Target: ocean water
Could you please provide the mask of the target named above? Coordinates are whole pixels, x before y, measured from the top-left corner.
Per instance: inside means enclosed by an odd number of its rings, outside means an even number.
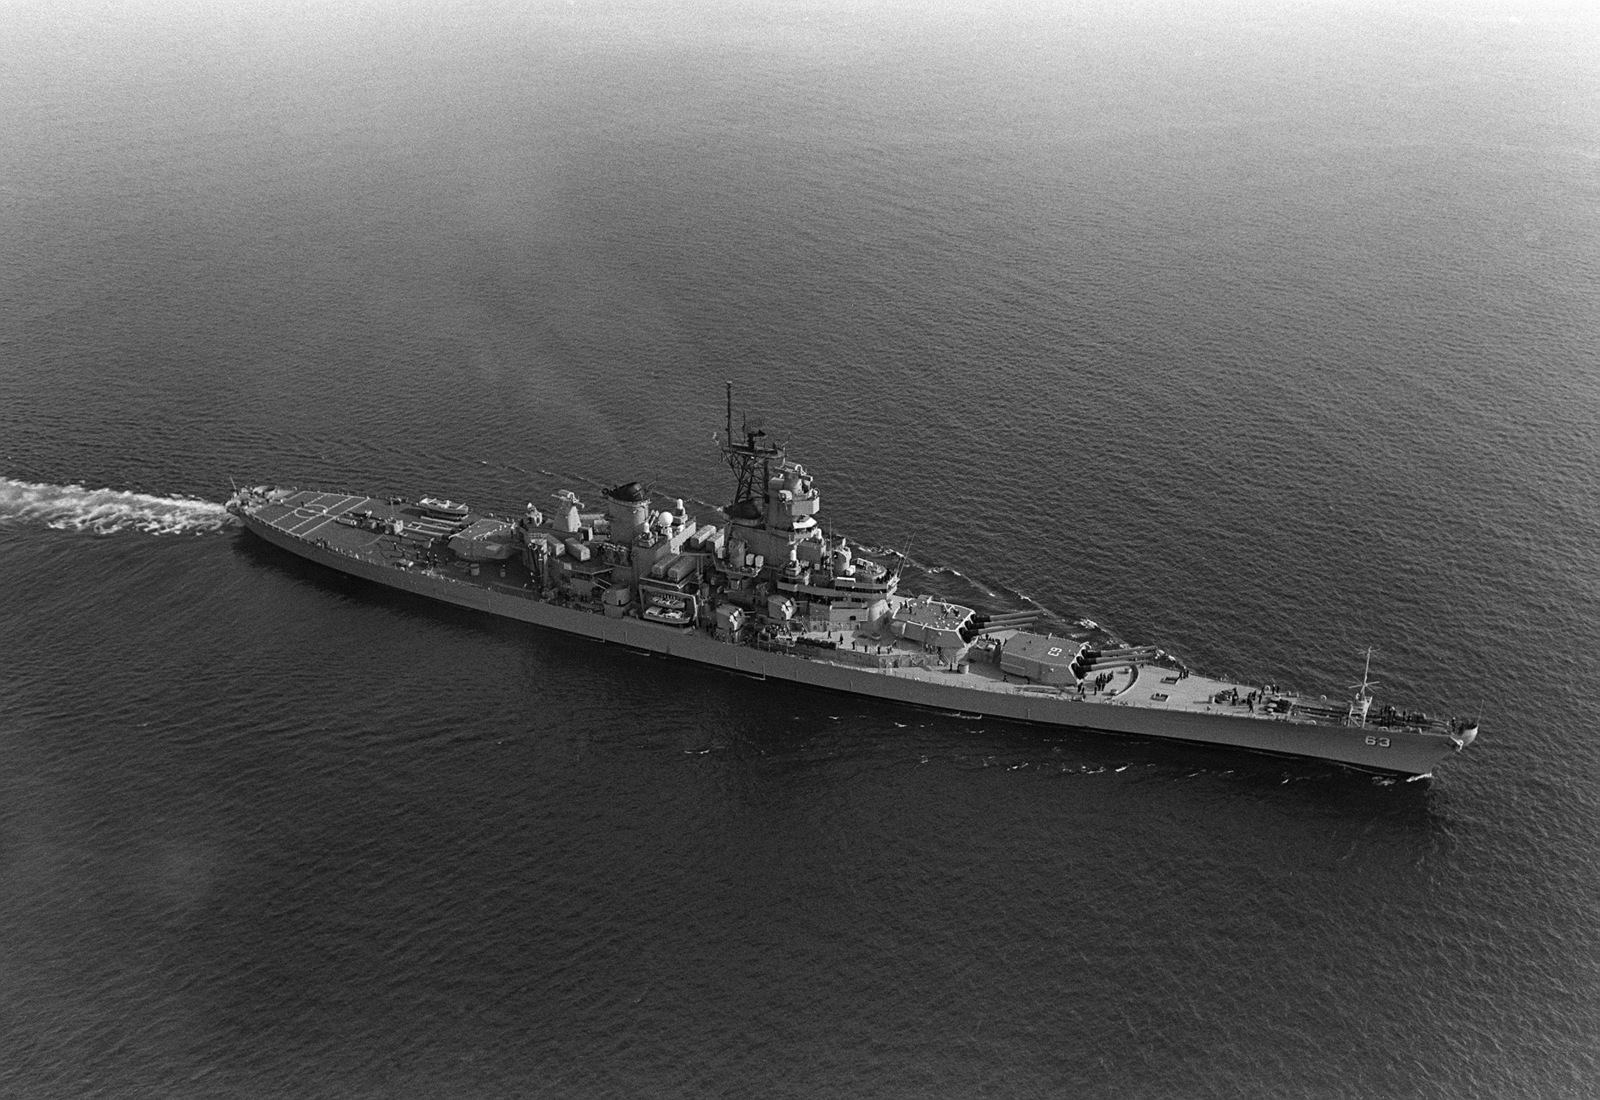
[[[1600,1088],[1600,747],[1590,694],[1600,666],[1600,18],[1583,6],[1533,3],[677,3],[68,3],[0,6],[0,927],[0,1092],[20,1097],[629,1096],[1592,1097]],[[641,658],[347,581],[250,538],[221,511],[232,479],[446,494],[496,508],[636,477],[708,518],[730,491],[714,445],[725,383],[817,475],[830,524],[865,544],[910,548],[918,583],[992,607],[1028,605],[1168,648],[1196,667],[1344,695],[1371,645],[1380,701],[1482,717],[1483,736],[1425,783],[1391,783],[1307,762],[946,717]]]

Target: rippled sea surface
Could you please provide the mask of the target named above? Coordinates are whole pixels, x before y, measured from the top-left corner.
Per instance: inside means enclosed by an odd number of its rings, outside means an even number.
[[[1600,20],[1586,8],[1535,3],[775,4],[89,4],[0,6],[0,925],[0,1091],[19,1097],[627,1096],[1592,1097],[1600,1088],[1600,745],[1592,696],[1600,663]],[[221,511],[231,480],[445,494],[496,509],[638,477],[707,518],[730,491],[713,443],[725,382],[818,477],[829,523],[865,543],[910,549],[919,585],[997,608],[1025,602],[1175,651],[1194,667],[1343,696],[1372,645],[1381,702],[1483,717],[1481,739],[1424,783],[1390,783],[1307,762],[946,717],[643,658],[348,581],[252,539]]]

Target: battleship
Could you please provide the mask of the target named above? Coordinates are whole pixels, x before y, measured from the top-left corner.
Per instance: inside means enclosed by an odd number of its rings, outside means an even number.
[[[569,489],[510,517],[439,497],[406,498],[264,485],[237,490],[227,507],[254,535],[308,560],[392,588],[647,653],[680,658],[762,679],[780,680],[957,714],[1106,733],[1175,740],[1325,761],[1368,772],[1419,778],[1475,740],[1479,722],[1375,705],[1366,673],[1349,702],[1309,699],[1271,683],[1245,683],[1197,674],[1161,649],[1040,629],[1041,609],[987,613],[933,596],[899,591],[905,556],[880,561],[821,525],[818,480],[748,421],[736,436],[730,383],[725,435],[717,441],[734,479],[734,498],[711,523],[691,516],[681,499],[657,502],[638,480],[607,487],[603,507],[591,510]]]

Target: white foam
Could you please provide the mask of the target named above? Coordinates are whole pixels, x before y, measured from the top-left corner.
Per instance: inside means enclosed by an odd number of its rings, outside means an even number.
[[[154,534],[209,533],[230,527],[235,522],[222,505],[197,498],[159,496],[108,489],[89,489],[79,485],[58,486],[0,478],[0,522],[35,521],[54,529],[84,531],[99,535],[109,535],[131,529]]]

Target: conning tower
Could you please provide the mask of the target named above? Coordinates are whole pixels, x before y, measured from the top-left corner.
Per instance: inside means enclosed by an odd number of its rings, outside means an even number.
[[[728,509],[726,572],[741,601],[764,607],[770,597],[789,610],[769,612],[776,618],[786,620],[792,615],[823,627],[878,622],[885,616],[898,579],[876,562],[857,556],[845,538],[827,536],[819,525],[820,493],[805,467],[788,459],[783,447],[768,442],[759,422],[744,422],[741,443],[732,432],[732,384],[728,383],[727,437],[721,448],[736,480],[735,500]]]

